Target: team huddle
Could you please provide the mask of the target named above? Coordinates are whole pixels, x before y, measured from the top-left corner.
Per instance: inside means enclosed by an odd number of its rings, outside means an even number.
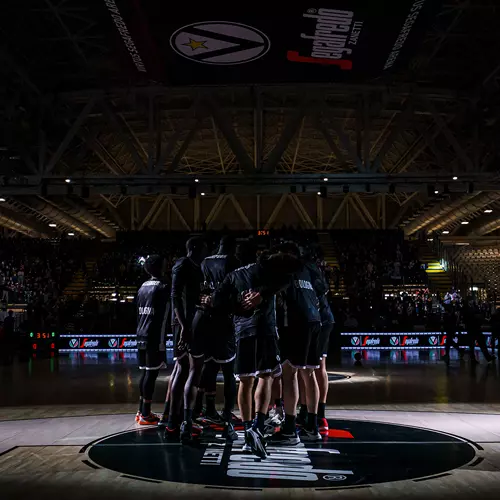
[[[191,238],[186,244],[187,255],[176,262],[172,270],[171,285],[166,278],[166,260],[157,255],[147,257],[144,267],[150,277],[141,287],[137,295],[139,364],[142,374],[140,380],[140,405],[135,420],[142,425],[157,425],[165,429],[165,439],[188,444],[209,427],[222,431],[222,437],[232,441],[239,439],[236,430],[244,430],[245,441],[243,448],[261,458],[267,458],[267,445],[297,446],[302,442],[320,441],[329,430],[325,414],[328,380],[326,365],[329,339],[334,321],[327,297],[329,287],[323,271],[316,264],[316,255],[291,243],[282,243],[270,251],[263,252],[256,258],[246,256],[243,262],[237,258],[235,241],[229,236],[222,237],[217,255],[207,256],[207,244],[200,238]],[[170,325],[173,333],[175,366],[169,381],[163,415],[158,415],[150,411],[155,384],[160,368],[165,367],[166,334]],[[224,407],[220,414],[215,403],[216,384],[219,370],[224,376]],[[241,419],[232,414],[237,400]],[[300,411],[297,416],[297,406],[300,401]]]

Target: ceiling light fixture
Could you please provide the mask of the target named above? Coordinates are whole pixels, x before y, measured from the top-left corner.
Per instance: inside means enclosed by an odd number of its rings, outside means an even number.
[[[198,183],[199,181],[199,179],[195,179],[195,182]]]
[[[448,230],[444,230],[443,229],[442,234],[448,234],[451,232]]]
[[[73,232],[69,232],[68,235],[69,236],[74,236],[74,233]]]
[[[56,226],[57,228],[57,224],[53,223],[49,223],[49,227],[55,228]]]
[[[491,209],[486,209],[485,208],[484,213],[492,213],[493,210]]]
[[[70,182],[71,184],[71,179],[67,178],[66,177],[65,182],[69,184]]]
[[[452,178],[454,181],[458,180],[458,178],[459,177],[455,176]]]
[[[468,225],[469,223],[469,221],[462,221],[461,224],[464,225]]]
[[[7,200],[4,198],[0,197],[0,202],[4,202]]]
[[[323,179],[324,182],[328,182],[328,178],[326,177],[324,178]]]

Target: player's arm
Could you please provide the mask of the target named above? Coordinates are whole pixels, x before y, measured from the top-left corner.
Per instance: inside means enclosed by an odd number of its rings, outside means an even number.
[[[177,318],[182,329],[185,330],[188,325],[187,324],[184,312],[183,301],[183,293],[188,275],[187,270],[186,261],[182,261],[178,266],[174,265],[172,272],[172,283],[171,296],[173,312]]]

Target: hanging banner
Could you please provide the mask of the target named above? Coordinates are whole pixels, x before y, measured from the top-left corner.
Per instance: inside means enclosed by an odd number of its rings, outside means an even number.
[[[162,0],[102,0],[105,8],[131,68],[137,77],[175,85],[188,85],[276,83],[312,83],[350,81],[364,81],[384,75],[394,68],[408,61],[423,37],[439,7],[439,2],[432,0],[400,0],[392,2],[378,2],[374,0],[326,0],[322,3],[301,2],[283,5],[271,2],[259,4],[252,3],[250,8],[245,9],[214,3],[176,4],[174,9],[171,4]]]

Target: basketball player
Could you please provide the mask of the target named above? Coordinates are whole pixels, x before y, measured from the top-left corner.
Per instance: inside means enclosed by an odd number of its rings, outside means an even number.
[[[140,395],[140,404],[135,420],[141,425],[154,425],[158,423],[159,417],[150,411],[156,381],[160,369],[166,366],[166,339],[165,335],[170,313],[170,288],[163,278],[166,268],[166,259],[156,255],[147,256],[144,269],[151,276],[140,288],[137,295],[137,302],[138,322],[137,331],[139,366],[142,373],[139,383]]]
[[[325,272],[314,263],[308,263],[307,265],[316,284],[314,289],[319,290],[325,289],[325,293],[319,294],[319,310],[321,322],[321,329],[318,348],[321,356],[320,368],[316,369],[315,373],[319,389],[318,419],[319,433],[323,436],[328,435],[328,422],[326,419],[326,406],[329,386],[328,379],[328,374],[326,368],[326,359],[328,354],[329,342],[330,336],[334,326],[334,317],[328,301],[329,285]]]
[[[202,340],[199,335],[199,329],[194,327],[193,321],[197,310],[201,305],[201,288],[203,277],[200,265],[206,254],[207,249],[206,244],[201,238],[190,238],[186,244],[187,256],[180,259],[174,264],[172,271],[172,289],[171,294],[173,314],[174,354],[176,365],[170,391],[170,410],[168,424],[165,430],[167,438],[176,440],[180,437],[183,442],[191,441],[192,427],[192,416],[197,387],[203,366],[204,355]],[[179,429],[179,415],[184,394],[184,421]]]
[[[261,458],[267,458],[267,453],[263,433],[271,392],[273,377],[279,376],[281,372],[279,352],[277,343],[275,294],[288,284],[289,276],[299,268],[299,260],[290,255],[262,253],[257,262],[238,269],[228,275],[221,286],[212,296],[212,308],[226,310],[228,306],[234,313],[234,321],[236,340],[236,372],[240,380],[238,403],[245,430],[245,450],[252,452]],[[252,424],[252,399],[255,403],[255,419]],[[258,380],[254,398],[252,398],[254,384],[256,377]],[[251,306],[250,312],[244,309]]]
[[[273,434],[268,440],[268,444],[295,446],[302,441],[306,442],[319,441],[321,437],[318,431],[317,412],[319,397],[319,389],[315,374],[315,370],[319,368],[321,355],[318,348],[321,326],[318,297],[325,293],[325,285],[317,280],[302,260],[299,270],[293,275],[289,285],[283,293],[285,310],[284,327],[280,333],[280,348],[282,360],[282,377],[285,414],[285,419],[280,432]],[[299,397],[298,376],[302,378],[304,384],[308,411],[307,425],[297,434],[295,413]],[[281,250],[294,256],[299,260],[300,252],[297,246],[291,242],[282,246]]]
[[[224,425],[223,436],[233,441],[238,438],[232,423],[232,417],[236,396],[236,382],[234,374],[234,365],[236,356],[234,330],[232,319],[226,311],[219,314],[214,310],[198,311],[197,316],[203,315],[203,334],[205,341],[205,362],[197,400],[199,404],[204,391],[206,395],[207,407],[205,413],[201,418],[204,423]],[[235,256],[235,240],[229,236],[223,236],[220,242],[218,254],[206,257],[201,266],[204,277],[205,286],[213,292],[218,289],[228,274],[240,266]],[[216,410],[215,403],[216,380],[220,367],[224,376],[224,408],[222,418]]]

